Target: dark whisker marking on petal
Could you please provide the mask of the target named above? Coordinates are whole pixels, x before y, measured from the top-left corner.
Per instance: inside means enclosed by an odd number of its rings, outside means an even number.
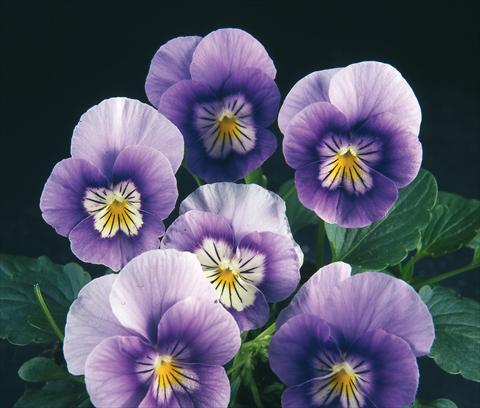
[[[237,129],[240,134],[244,136],[244,137],[250,141],[252,141],[252,139],[244,133],[241,129]],[[240,141],[240,138],[237,139]]]
[[[246,152],[247,150],[244,144],[241,139],[242,138],[237,137],[238,142],[240,143],[244,151]]]
[[[101,202],[88,197],[84,198],[88,201],[90,201],[101,205],[105,205],[105,201],[103,201]]]
[[[208,113],[213,116],[215,116],[215,114],[207,109],[204,105],[200,106]]]
[[[337,152],[337,150],[336,150],[332,147],[326,142],[324,140],[324,145],[334,153],[336,154]]]
[[[331,364],[330,364],[324,361],[319,357],[321,356],[316,355],[315,357],[319,362],[325,366],[330,368],[333,365]]]
[[[332,366],[336,364],[335,363],[333,359],[326,353],[323,353],[323,354],[327,360],[327,361],[331,363]]]
[[[204,120],[214,122],[216,122],[216,119],[214,118],[202,116],[200,116],[197,118]],[[210,126],[212,125],[207,125]]]
[[[231,286],[229,283],[228,287],[229,293],[230,307],[233,307],[232,299],[232,295]]]
[[[212,261],[215,265],[218,265],[218,263],[210,254],[203,246],[202,248],[203,250]]]
[[[226,284],[226,281],[223,281],[223,285],[220,295],[220,299],[223,295]]]
[[[133,193],[137,191],[137,189],[135,188],[131,191],[130,191],[128,195],[123,198],[126,200],[128,200]]]
[[[109,211],[104,215],[109,214],[109,216],[102,227],[100,232],[101,234],[104,230],[110,219],[112,215],[111,211]],[[102,217],[103,219],[103,216]]]
[[[216,244],[213,240],[212,243],[212,244],[214,248],[214,250],[219,262],[221,262],[221,257],[220,257],[218,249]]]
[[[257,256],[255,255],[253,255],[253,256],[242,264],[240,265],[240,269],[244,267],[246,265]]]
[[[238,283],[239,286],[247,292],[249,291],[242,285],[237,276],[233,275],[234,276],[234,280]]]
[[[215,282],[216,281],[219,279],[220,279],[220,274],[218,274],[218,276],[214,279],[209,282],[213,285]]]
[[[180,355],[188,346],[189,345],[184,345],[174,356],[172,352],[172,354],[174,357]]]
[[[239,273],[242,275],[242,279],[243,279],[250,282],[255,283],[254,280],[251,279],[243,276],[242,273],[243,272]]]
[[[333,134],[331,138],[335,146],[339,149],[341,149],[334,136],[333,137]]]
[[[205,277],[208,279],[213,277],[219,274],[220,273],[216,272],[213,274]]]
[[[259,266],[256,266],[246,270],[240,270],[241,273],[243,274],[243,273],[247,274],[256,273],[254,272],[255,270],[260,268],[260,264]]]
[[[358,363],[353,367],[352,366],[352,370],[355,370],[356,369],[365,363],[365,360],[362,360],[362,361]]]
[[[245,103],[244,101],[240,107],[239,107],[237,111],[234,112],[235,117],[241,110],[242,110],[245,105]]]
[[[243,300],[239,293],[237,288],[236,285],[232,284],[233,287],[241,303],[243,304]]]
[[[174,372],[179,374],[179,375],[188,379],[195,382],[200,383],[200,381],[199,380],[184,374],[177,370],[176,370],[174,366],[172,364],[172,369]]]
[[[373,140],[369,142],[368,141],[366,145],[359,146],[356,148],[360,151],[365,149],[370,146],[374,143],[375,143],[375,140]]]
[[[149,372],[153,370],[153,368],[148,369],[139,371],[135,371],[134,374],[143,374]]]
[[[237,103],[238,101],[238,99],[235,99],[232,105],[231,111],[234,111]]]
[[[221,283],[225,283],[225,281],[224,280],[220,280],[217,284],[215,288],[216,290],[220,285]]]

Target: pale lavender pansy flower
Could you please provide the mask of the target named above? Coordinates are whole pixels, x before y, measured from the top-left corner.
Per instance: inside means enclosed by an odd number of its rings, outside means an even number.
[[[278,121],[280,129],[284,135],[283,148],[287,163],[296,170],[295,181],[300,200],[305,206],[315,211],[319,217],[327,222],[350,228],[364,227],[384,217],[396,200],[399,188],[405,187],[417,176],[422,158],[422,148],[418,138],[421,119],[421,110],[412,89],[398,71],[390,65],[377,62],[361,62],[342,68],[314,72],[297,82],[287,96],[280,110]]]
[[[428,354],[434,339],[434,328],[432,318],[426,306],[414,289],[403,281],[381,273],[367,272],[350,276],[351,266],[341,262],[335,262],[322,268],[308,280],[295,296],[289,306],[280,313],[277,322],[278,331],[273,337],[269,352],[271,368],[288,387],[282,397],[282,407],[315,407],[369,408],[378,407],[401,408],[411,405],[415,398],[419,376],[416,357]]]
[[[170,121],[151,107],[138,101],[125,98],[113,98],[104,101],[88,110],[81,118],[73,134],[71,150],[72,157],[59,162],[54,168],[44,188],[40,202],[43,219],[60,234],[69,238],[73,253],[80,259],[86,262],[105,265],[117,271],[131,259],[142,252],[159,247],[159,237],[163,235],[165,228],[163,222],[174,208],[178,193],[174,174],[180,165],[183,157],[183,141],[181,133]]]
[[[240,344],[240,333],[234,319],[218,303],[216,292],[204,277],[199,263],[193,254],[172,250],[153,250],[140,255],[127,264],[118,275],[110,274],[93,280],[83,288],[69,309],[65,331],[64,352],[69,372],[75,375],[84,375],[88,393],[93,404],[98,407],[149,407],[227,407],[230,395],[229,380],[223,367],[238,351]]]
[[[149,101],[178,126],[185,137],[187,165],[193,172],[207,181],[236,181],[261,165],[276,149],[276,137],[266,128],[274,122],[279,108],[280,94],[274,80],[276,73],[275,66],[262,44],[245,31],[230,28],[217,30],[202,38],[195,36],[175,38],[159,48],[152,60],[145,87]]]
[[[259,186],[230,183],[217,183],[200,187],[183,201],[180,207],[180,216],[168,229],[162,241],[162,247],[173,248],[194,253],[201,264],[205,276],[217,293],[222,304],[235,318],[242,331],[261,327],[267,322],[269,313],[268,302],[277,302],[286,298],[295,290],[299,281],[299,271],[303,258],[300,250],[292,238],[285,213],[285,204],[280,197]]]

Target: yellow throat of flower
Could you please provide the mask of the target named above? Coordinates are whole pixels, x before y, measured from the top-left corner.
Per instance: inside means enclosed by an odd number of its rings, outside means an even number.
[[[356,393],[356,385],[358,380],[355,372],[349,364],[345,362],[332,366],[332,376],[329,385],[333,392],[341,394],[342,397],[346,397],[350,400]]]

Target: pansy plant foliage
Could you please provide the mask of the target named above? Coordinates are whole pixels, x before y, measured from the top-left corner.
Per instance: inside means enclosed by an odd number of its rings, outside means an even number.
[[[440,281],[480,266],[480,202],[438,191],[433,176],[421,169],[422,147],[419,141],[421,111],[413,90],[395,67],[372,61],[315,72],[298,81],[286,95],[281,108],[275,65],[263,45],[243,29],[219,29],[204,36],[177,37],[161,46],[153,57],[144,87],[151,106],[130,98],[110,98],[83,113],[71,139],[71,156],[55,165],[40,197],[41,216],[60,235],[68,237],[73,254],[83,262],[108,266],[107,274],[93,279],[77,264],[58,266],[47,260],[0,255],[0,336],[15,344],[48,341],[57,336],[63,347],[47,344],[41,356],[28,361],[18,371],[23,380],[47,383],[41,388],[30,389],[17,401],[15,408],[38,406],[67,407],[178,408],[275,407],[396,408],[429,406],[455,408],[455,403],[442,399],[424,405],[417,358],[428,355],[445,371],[479,382],[480,304],[436,285]],[[280,195],[266,189],[269,181],[260,166],[276,151],[276,137],[268,128],[278,119],[285,161],[295,171],[295,180],[281,180],[281,171],[272,178],[272,184],[283,182]],[[440,256],[468,245],[474,251],[470,264],[432,276],[415,271],[416,263],[423,258]],[[178,202],[176,173],[185,157],[185,165],[200,186],[188,195],[182,179],[178,183],[184,198],[168,225],[164,224]]]

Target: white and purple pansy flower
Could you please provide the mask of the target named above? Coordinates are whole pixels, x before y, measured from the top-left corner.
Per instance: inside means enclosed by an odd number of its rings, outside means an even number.
[[[268,302],[278,302],[288,297],[296,288],[300,279],[299,271],[303,258],[300,250],[292,238],[285,213],[285,203],[277,195],[254,184],[249,185],[230,183],[216,183],[201,187],[185,199],[180,206],[180,216],[168,229],[162,241],[162,247],[173,248],[194,253],[201,264],[205,276],[217,293],[222,304],[235,318],[242,331],[261,327],[267,322],[269,314]]]
[[[421,110],[413,91],[398,71],[390,65],[377,62],[361,62],[342,68],[314,72],[297,82],[287,96],[280,110],[278,121],[280,129],[284,135],[283,148],[286,161],[295,171],[295,181],[300,200],[305,206],[313,210],[325,221],[349,228],[358,228],[366,226],[384,217],[396,200],[399,188],[405,187],[416,177],[422,161],[422,146],[418,139],[421,119]]]
[[[110,274],[93,280],[83,288],[69,310],[65,331],[64,352],[69,372],[75,375],[84,375],[88,393],[95,407],[142,408],[191,407],[227,407],[230,396],[229,380],[223,367],[238,351],[240,344],[240,332],[232,316],[219,304],[216,292],[204,277],[199,263],[193,254],[171,250],[154,250],[142,254],[127,264],[118,275]]]
[[[434,339],[434,328],[432,318],[426,306],[413,288],[403,281],[382,273],[366,272],[350,276],[352,270],[348,264],[337,262],[322,268],[308,280],[295,296],[289,306],[280,313],[277,322],[278,332],[273,336],[269,352],[271,368],[288,387],[282,397],[282,406],[286,408],[309,407],[373,408],[377,407],[402,408],[410,405],[415,399],[419,375],[416,357],[428,354]]]
[[[174,208],[178,195],[175,174],[183,159],[183,138],[178,129],[166,118],[151,107],[138,101],[125,98],[113,98],[104,101],[87,111],[81,118],[74,131],[71,149],[72,157],[59,162],[54,168],[44,187],[40,202],[43,219],[60,234],[69,238],[73,253],[80,259],[86,262],[106,265],[116,272],[131,259],[142,252],[159,247],[159,237],[163,235],[165,228],[163,222]]]
[[[217,30],[202,38],[194,36],[176,38],[161,46],[152,60],[145,87],[149,101],[178,126],[185,138],[187,164],[191,171],[209,182],[238,180],[259,166],[272,155],[277,146],[276,137],[267,128],[275,121],[280,101],[280,93],[274,81],[276,74],[275,66],[262,44],[245,31],[230,28]]]

